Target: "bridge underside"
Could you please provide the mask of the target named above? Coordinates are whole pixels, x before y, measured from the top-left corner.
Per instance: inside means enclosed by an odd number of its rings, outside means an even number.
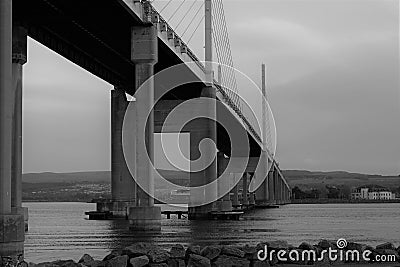
[[[35,0],[12,0],[12,10],[9,4],[11,0],[2,0],[0,12],[0,93],[1,97],[0,128],[1,165],[0,186],[0,255],[14,256],[23,251],[24,231],[24,215],[27,211],[22,208],[21,180],[22,138],[22,79],[23,65],[27,59],[26,49],[28,36],[98,77],[111,84],[113,88],[111,100],[112,136],[112,202],[103,205],[103,209],[110,209],[117,216],[128,216],[133,226],[140,230],[150,230],[159,229],[160,214],[152,198],[136,186],[127,167],[122,149],[122,119],[128,104],[124,92],[133,95],[138,87],[149,77],[174,65],[184,63],[181,56],[164,40],[158,36],[153,43],[157,48],[156,58],[152,58],[149,53],[145,59],[135,59],[136,55],[132,51],[132,43],[136,41],[132,36],[133,28],[140,32],[144,28],[148,29],[153,26],[142,19],[143,9],[140,2],[119,0],[107,1]],[[275,162],[264,162],[273,166],[267,178],[257,192],[251,194],[246,190],[255,170],[248,167],[237,185],[227,194],[222,197],[213,208],[191,210],[192,218],[202,218],[216,207],[221,211],[230,211],[235,208],[245,207],[257,204],[262,205],[284,204],[290,200],[290,189]],[[162,117],[161,113],[171,109],[177,102],[200,97],[204,91],[205,83],[197,82],[176,88],[166,94],[156,106],[154,119],[155,125],[150,127],[151,133],[158,132]],[[221,173],[226,157],[231,156],[231,144],[226,130],[218,123],[215,137],[219,153],[212,169],[191,178],[191,182],[200,183],[205,182],[199,176],[211,181],[217,173]],[[248,135],[250,151],[248,156],[256,162],[261,153],[260,145],[231,112],[227,108],[224,112],[232,115],[227,119]],[[137,124],[147,123],[140,114],[142,107],[152,102],[150,98],[137,99]],[[139,158],[137,162],[139,176],[147,177],[149,169]],[[210,123],[203,123],[206,131],[197,135],[199,139],[204,138]],[[188,67],[181,75],[197,77]],[[146,136],[146,144],[153,144],[152,134]],[[156,84],[148,90],[157,90],[160,85]]]

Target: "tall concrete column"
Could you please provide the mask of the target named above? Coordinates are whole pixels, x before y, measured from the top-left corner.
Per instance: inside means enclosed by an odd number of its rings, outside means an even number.
[[[137,196],[136,201],[137,207],[129,207],[129,220],[131,229],[141,231],[161,231],[161,207],[154,207],[154,179],[152,163],[154,159],[154,115],[152,110],[148,116],[147,111],[154,107],[154,66],[158,59],[157,28],[153,26],[140,26],[132,28],[132,51],[131,56],[132,60],[135,64],[135,72],[136,90],[141,89],[136,95],[136,122],[138,130],[136,134],[136,169],[135,171],[136,177],[140,182],[137,188]],[[143,137],[142,129],[146,129]]]
[[[228,193],[224,195],[216,202],[218,211],[232,211],[232,203],[230,197],[229,189],[230,185],[228,184],[224,184],[220,178],[218,181],[218,194],[220,197],[223,193],[222,192],[228,191]],[[226,168],[228,163],[228,159],[225,158],[223,153],[218,151],[217,156],[217,168],[218,172],[217,174],[218,178],[222,175]]]
[[[125,113],[129,103],[127,100],[124,90],[116,87],[111,92],[111,192],[112,198],[111,202],[101,202],[97,204],[97,211],[111,211],[113,218],[124,218],[128,216],[128,211],[130,207],[136,206],[136,184],[127,166],[124,155],[122,144],[122,130]]]
[[[239,184],[236,184],[232,191],[232,197],[231,202],[232,200],[232,205],[235,209],[236,208],[240,206],[239,199],[239,193],[238,195],[239,189]]]
[[[268,174],[268,181],[269,197],[269,203],[271,204],[275,204],[275,198],[274,194],[275,190],[274,185],[274,174],[273,167],[270,172]]]
[[[13,123],[12,164],[11,183],[12,181],[11,200],[12,214],[19,214],[24,216],[25,230],[28,230],[28,209],[22,206],[22,100],[23,90],[22,86],[23,80],[23,66],[27,61],[27,30],[19,25],[13,25],[12,50],[12,86],[15,96]]]
[[[243,181],[242,198],[242,203],[240,203],[244,206],[248,206],[249,205],[248,190],[248,173],[244,173],[243,176]]]
[[[256,203],[255,192],[251,192],[250,194],[249,192],[249,204],[250,206],[254,206]],[[252,173],[249,173],[249,181],[250,181],[255,178],[254,175],[256,174]]]
[[[268,172],[267,175],[264,181],[256,191],[256,204],[259,205],[265,205],[269,203],[269,185]]]
[[[14,155],[13,134],[16,97],[13,86],[12,63],[12,0],[2,0],[0,3],[0,238],[0,256],[10,256],[15,258],[18,254],[23,253],[24,231],[24,220],[23,215],[12,213],[11,197],[12,193],[12,185],[11,181],[12,173],[12,160]]]
[[[193,121],[190,133],[190,157],[191,163],[190,182],[190,186],[193,187],[209,184],[217,179],[217,159],[215,158],[216,150],[215,145],[210,143],[206,144],[207,147],[200,154],[199,145],[206,138],[216,142],[216,122],[209,119],[200,118]],[[209,218],[210,212],[218,210],[215,202],[205,205],[199,205],[199,203],[217,198],[217,184],[214,186],[210,186],[205,190],[202,191],[195,195],[193,190],[190,191],[190,204],[188,217],[192,220],[199,219],[205,219]],[[202,97],[215,98],[215,88],[211,87],[205,87],[202,92]],[[215,106],[210,103],[206,102],[204,107],[209,113],[209,118],[216,118],[216,113]],[[213,160],[208,166],[201,166],[197,163],[194,163],[201,157],[206,161]]]

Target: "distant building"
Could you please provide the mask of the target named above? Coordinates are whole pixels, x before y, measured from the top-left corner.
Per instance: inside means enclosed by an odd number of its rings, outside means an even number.
[[[359,199],[370,200],[391,200],[396,198],[396,194],[383,187],[373,187],[369,186],[371,187],[359,187],[353,190],[351,194],[351,199],[355,199],[355,200]]]

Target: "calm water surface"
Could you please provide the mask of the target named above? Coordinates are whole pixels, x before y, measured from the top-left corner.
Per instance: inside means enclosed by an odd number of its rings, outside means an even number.
[[[291,205],[283,206],[278,209],[255,210],[246,214],[244,220],[238,221],[189,221],[185,219],[179,220],[175,218],[162,220],[162,234],[148,235],[129,232],[127,221],[92,221],[85,219],[84,211],[95,210],[95,204],[81,203],[26,203],[23,205],[29,208],[29,231],[26,236],[25,251],[27,260],[37,262],[60,259],[71,259],[78,260],[84,253],[88,253],[96,258],[101,259],[113,249],[124,247],[138,241],[150,241],[166,247],[175,243],[204,245],[211,244],[256,244],[261,241],[276,240],[285,240],[292,244],[296,245],[304,241],[313,243],[323,238],[335,240],[340,238],[374,245],[385,242],[392,242],[399,246],[400,238],[400,203],[390,204],[313,204]],[[173,207],[163,206],[162,209],[173,209]]]

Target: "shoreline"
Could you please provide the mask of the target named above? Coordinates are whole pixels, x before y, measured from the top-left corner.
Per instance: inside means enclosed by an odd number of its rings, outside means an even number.
[[[102,259],[95,259],[88,254],[84,254],[79,260],[59,260],[50,262],[34,263],[29,263],[29,267],[55,267],[59,266],[78,267],[143,267],[147,266],[152,267],[183,267],[187,266],[194,267],[209,267],[213,266],[217,267],[234,266],[254,267],[273,266],[328,266],[332,265],[339,266],[398,266],[400,262],[400,246],[396,247],[391,243],[380,244],[375,247],[363,244],[350,242],[348,244],[344,239],[345,245],[343,248],[339,241],[330,241],[324,239],[313,245],[303,242],[298,246],[293,246],[284,241],[269,241],[260,243],[255,246],[247,245],[242,246],[224,245],[214,245],[201,247],[197,245],[185,246],[181,244],[172,245],[167,249],[162,249],[156,244],[140,242],[121,249],[113,250]],[[339,260],[338,256],[336,260],[323,253],[331,250],[342,251],[343,255],[347,255],[358,252],[359,255],[364,255],[366,251],[371,252],[366,260],[363,256],[358,259],[352,256]],[[381,258],[385,257],[389,260],[379,263],[374,261],[377,257]],[[306,256],[310,252],[314,257],[300,256],[304,251]],[[283,253],[280,257],[278,251]],[[263,258],[263,255],[269,256]]]

